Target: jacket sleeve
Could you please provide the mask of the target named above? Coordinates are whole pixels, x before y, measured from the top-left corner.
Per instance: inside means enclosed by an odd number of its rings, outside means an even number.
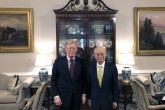
[[[89,69],[88,67],[87,76],[87,99],[91,99],[91,85],[90,74]]]
[[[81,94],[87,94],[87,73],[86,68],[84,62],[83,62],[82,66],[83,64],[83,72],[82,70],[83,74],[82,72],[83,76],[83,93]]]
[[[59,76],[58,65],[58,60],[55,60],[55,62],[52,69],[51,83],[51,91],[52,97],[59,95],[58,91],[57,82]]]
[[[113,71],[113,102],[118,102],[118,72],[116,66],[114,64]]]

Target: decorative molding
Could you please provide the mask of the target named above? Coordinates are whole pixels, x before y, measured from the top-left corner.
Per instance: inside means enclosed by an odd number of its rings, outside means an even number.
[[[101,17],[99,18],[104,17],[113,17],[116,15],[114,14],[106,14],[102,13],[92,14],[94,13],[89,14],[89,12],[87,15],[87,12],[84,12],[84,14],[80,13],[82,14],[76,13],[71,13],[63,14],[65,13],[61,14],[56,14],[56,17],[80,17],[78,16],[85,17],[89,17],[87,18],[94,17]]]
[[[88,4],[88,0],[84,0],[84,6],[82,10],[79,9],[75,6],[78,5],[79,5],[80,1],[78,0],[70,0],[63,8],[55,10],[53,11],[57,14],[65,14],[69,13],[78,14],[104,14],[102,13],[107,14],[105,13],[110,14],[115,14],[119,11],[118,10],[112,9],[107,6],[102,0],[94,0],[92,1],[93,5],[95,5],[97,6],[93,9],[89,9]]]

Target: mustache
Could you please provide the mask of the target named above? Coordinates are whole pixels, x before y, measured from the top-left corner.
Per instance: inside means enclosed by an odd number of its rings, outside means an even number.
[[[68,53],[75,53],[75,51],[71,51]]]

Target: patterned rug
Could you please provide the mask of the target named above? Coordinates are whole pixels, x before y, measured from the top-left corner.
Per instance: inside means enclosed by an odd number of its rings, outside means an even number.
[[[136,104],[132,103],[134,104],[130,103],[132,104],[127,104],[126,109],[127,110],[137,110],[137,108]],[[119,110],[124,110],[124,104],[123,103],[119,103]]]
[[[127,104],[126,109],[127,110],[137,110],[137,108],[136,104],[134,104],[130,103],[132,104]],[[124,110],[124,104],[121,102],[119,102],[119,110]],[[50,110],[57,110],[55,109],[53,104],[52,105],[51,103]],[[44,105],[41,110],[48,110],[46,106],[45,108]]]

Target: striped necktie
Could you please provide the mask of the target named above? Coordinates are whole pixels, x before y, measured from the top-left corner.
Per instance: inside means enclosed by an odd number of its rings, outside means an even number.
[[[75,60],[71,59],[70,60],[70,75],[72,79],[73,77],[74,68],[74,64],[73,61]]]

